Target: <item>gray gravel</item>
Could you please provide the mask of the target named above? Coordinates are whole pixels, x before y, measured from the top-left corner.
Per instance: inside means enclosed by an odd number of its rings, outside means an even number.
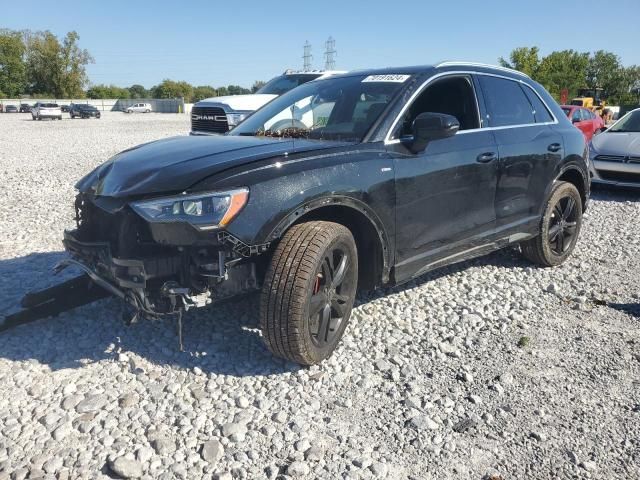
[[[185,353],[178,352],[174,326],[168,321],[122,325],[118,301],[107,300],[0,335],[0,480],[31,478],[112,478],[118,475],[134,478],[463,478],[640,478],[640,193],[596,190],[575,255],[566,265],[553,269],[532,268],[513,249],[434,272],[400,288],[361,298],[339,350],[324,364],[306,370],[270,357],[257,332],[257,299],[189,313],[185,319]],[[30,121],[30,116],[0,114],[0,315],[13,310],[23,292],[53,284],[49,269],[61,256],[61,230],[73,224],[73,181],[116,152],[139,143],[188,131],[187,116],[154,114],[129,116],[112,112],[99,120]]]

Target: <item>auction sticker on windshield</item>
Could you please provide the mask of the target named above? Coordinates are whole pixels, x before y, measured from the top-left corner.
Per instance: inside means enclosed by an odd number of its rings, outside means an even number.
[[[406,81],[411,76],[404,74],[381,74],[379,75],[370,75],[363,79],[362,82],[389,82],[402,83]]]

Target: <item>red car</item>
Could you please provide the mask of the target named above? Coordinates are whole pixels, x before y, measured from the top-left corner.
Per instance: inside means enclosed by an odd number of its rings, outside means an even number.
[[[601,117],[590,110],[584,107],[569,105],[562,105],[561,107],[567,116],[576,127],[583,132],[583,133],[588,143],[595,134],[599,132],[605,128],[604,122]]]

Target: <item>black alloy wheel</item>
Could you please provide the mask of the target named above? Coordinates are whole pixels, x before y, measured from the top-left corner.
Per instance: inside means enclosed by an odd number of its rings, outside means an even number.
[[[577,230],[577,224],[578,210],[576,207],[576,202],[572,196],[568,195],[561,198],[555,206],[551,214],[548,232],[548,241],[552,250],[556,255],[561,256],[573,245]]]
[[[317,364],[331,355],[338,344],[348,324],[356,293],[358,277],[358,255],[356,245],[350,230],[341,224],[325,221],[311,221],[292,226],[280,240],[272,256],[270,265],[266,272],[262,290],[260,310],[260,326],[265,344],[274,355],[305,365]]]
[[[341,331],[341,326],[350,302],[355,291],[356,286],[353,277],[348,275],[353,259],[351,259],[347,250],[338,246],[326,251],[315,280],[313,290],[309,303],[309,333],[314,344],[320,348],[324,348],[328,345],[333,343],[336,335]]]
[[[545,267],[550,267],[562,264],[572,253],[576,245],[582,222],[582,199],[575,185],[568,182],[556,182],[546,203],[543,215],[541,219],[539,232],[534,238],[521,242],[521,250],[524,256],[532,262]]]

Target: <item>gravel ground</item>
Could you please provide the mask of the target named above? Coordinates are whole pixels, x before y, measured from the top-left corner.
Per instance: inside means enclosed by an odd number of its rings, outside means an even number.
[[[107,300],[0,335],[0,480],[31,478],[271,478],[514,479],[577,478],[640,479],[640,193],[599,190],[595,191],[576,252],[566,265],[553,269],[531,268],[513,249],[437,271],[407,285],[360,298],[344,340],[332,359],[308,370],[272,358],[261,343],[257,326],[257,301],[229,303],[186,315],[184,354],[178,351],[174,325],[167,321],[122,325],[119,303]],[[96,120],[31,121],[29,115],[0,115],[0,316],[14,309],[22,293],[54,283],[48,270],[61,256],[61,230],[72,223],[73,181],[116,152],[142,142],[188,131],[187,116],[154,114],[129,116],[113,113]]]

